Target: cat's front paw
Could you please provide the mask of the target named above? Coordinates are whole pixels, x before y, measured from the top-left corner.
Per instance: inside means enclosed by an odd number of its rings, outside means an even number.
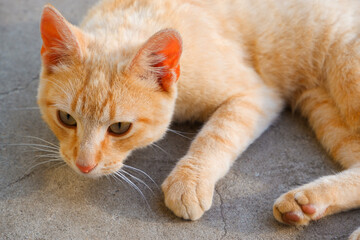
[[[164,193],[165,199],[165,203],[168,208],[173,211],[176,216],[186,219],[193,220],[197,220],[211,207],[214,189],[214,185],[205,179],[198,176],[192,173],[186,172],[186,170],[177,170],[175,169],[165,181],[162,185],[162,189]]]
[[[306,225],[312,220],[316,220],[326,215],[326,211],[329,206],[328,201],[321,196],[321,192],[318,192],[319,189],[315,188],[313,189],[311,188],[301,187],[298,189],[296,189],[284,194],[277,199],[274,204],[273,209],[273,213],[275,218],[280,222],[292,225]]]

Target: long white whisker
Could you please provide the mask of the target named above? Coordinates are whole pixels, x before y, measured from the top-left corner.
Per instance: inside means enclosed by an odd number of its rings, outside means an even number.
[[[153,191],[145,182],[129,173],[122,169],[120,169],[121,173],[122,171],[123,173],[128,175],[132,178],[143,184],[147,189],[149,189],[152,194],[155,195]]]
[[[166,154],[166,155],[170,156],[170,154],[169,154],[162,148],[154,143],[151,144],[151,145],[156,147]]]
[[[55,158],[60,160],[61,159],[59,155],[60,154],[41,154],[43,155],[38,155],[34,158],[37,160],[37,159],[46,158]]]
[[[132,166],[123,164],[123,167],[128,168],[130,169],[138,172],[141,173],[147,177],[155,184],[157,188],[159,188],[157,183],[155,182],[153,178],[152,178],[144,171],[140,169],[136,168]]]
[[[105,170],[114,169],[118,166],[116,165],[121,165],[119,164],[115,164],[107,167],[102,167],[102,170]]]
[[[106,179],[110,181],[109,175],[105,175],[105,177],[108,178]]]
[[[41,144],[27,143],[18,143],[16,144],[0,144],[0,145],[11,146],[23,146],[36,147],[48,149],[57,150],[60,148],[56,147]]]
[[[58,165],[56,169],[62,168],[63,167],[68,165],[64,162],[65,163],[59,166]]]
[[[30,147],[33,149],[37,151],[44,152],[44,153],[48,153],[59,154],[59,151],[56,151],[48,149],[43,149],[35,147]]]
[[[31,150],[22,151],[23,153],[36,152],[50,153],[59,155],[59,151],[55,151],[47,149],[43,149],[35,147],[31,147]]]
[[[150,207],[144,195],[138,186],[135,184],[129,179],[121,173],[119,172],[115,172],[116,175],[121,177],[123,179],[129,184],[141,195],[143,199],[146,203],[149,208],[150,208]]]
[[[60,157],[60,155],[59,154],[51,153],[52,154],[48,154],[36,155],[36,157],[53,157],[51,156],[56,157]]]
[[[55,163],[51,166],[47,168],[49,169],[58,168],[62,166],[66,165],[66,163],[62,161],[58,163]]]
[[[18,108],[13,108],[9,110],[12,111],[19,111],[22,110],[20,111],[27,110],[39,110],[39,107],[22,107]]]
[[[48,141],[39,137],[33,136],[24,136],[27,138],[31,138],[36,139],[48,144],[57,148],[58,150],[59,148],[59,146]]]
[[[182,137],[186,139],[191,140],[191,138],[184,135],[174,130],[170,129],[167,130],[172,133],[173,133]]]
[[[191,132],[187,132],[176,130],[169,128],[169,129],[178,133],[187,134],[193,135],[197,133]]]
[[[109,176],[110,176],[116,181],[114,182],[119,182],[124,186],[127,188],[128,188],[128,185],[125,184],[123,179],[120,177],[114,174],[110,174]]]

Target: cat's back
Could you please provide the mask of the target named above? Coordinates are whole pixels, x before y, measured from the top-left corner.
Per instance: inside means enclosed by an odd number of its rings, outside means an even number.
[[[292,0],[284,1],[270,0],[266,1],[258,0],[227,0],[227,5],[213,0],[214,6],[210,9],[220,17],[224,15],[223,21],[229,32],[238,32],[241,43],[247,54],[250,65],[254,67],[264,80],[279,86],[284,86],[284,91],[289,92],[286,86],[298,86],[299,78],[320,79],[321,68],[329,49],[337,42],[348,38],[349,41],[357,37],[360,27],[360,1],[352,0]],[[285,83],[284,79],[294,79]]]
[[[360,1],[354,0],[290,0],[286,1],[270,0],[154,0],[103,0],[91,10],[82,23],[83,28],[99,38],[104,38],[106,43],[101,50],[111,52],[118,51],[128,59],[150,36],[161,29],[170,27],[178,30],[182,36],[184,45],[183,55],[181,59],[182,71],[179,84],[178,106],[186,106],[195,101],[199,109],[203,108],[205,112],[212,112],[226,96],[230,96],[238,88],[246,84],[243,80],[238,78],[244,71],[243,66],[248,65],[256,72],[267,85],[277,88],[286,99],[301,85],[315,85],[320,77],[321,70],[329,50],[335,42],[348,38],[348,41],[356,37],[360,23]],[[175,116],[183,116],[187,112],[192,112],[190,108],[185,108]],[[198,89],[204,89],[200,95]]]
[[[126,48],[137,47],[156,31],[169,27],[177,29],[182,35],[187,49],[195,45],[186,43],[191,42],[196,43],[198,38],[203,38],[207,36],[209,41],[226,41],[230,44],[244,49],[251,63],[259,73],[266,69],[260,69],[260,65],[265,66],[271,64],[269,60],[277,64],[284,62],[292,63],[291,59],[307,59],[306,56],[313,56],[316,49],[324,51],[344,33],[351,31],[356,27],[360,28],[360,1],[354,0],[290,0],[286,1],[270,0],[265,1],[260,0],[163,0],[102,0],[90,10],[88,15],[81,24],[84,29],[95,33],[97,37],[112,35],[118,36],[117,41]],[[260,59],[264,57],[268,63],[256,63],[254,57]]]

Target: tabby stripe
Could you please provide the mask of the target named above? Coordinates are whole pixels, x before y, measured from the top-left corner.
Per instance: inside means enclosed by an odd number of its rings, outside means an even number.
[[[357,162],[360,156],[356,156],[360,150],[359,137],[351,133],[346,125],[341,120],[339,113],[332,100],[323,89],[317,88],[305,92],[298,102],[303,114],[308,117],[310,123],[314,130],[317,137],[332,156],[343,166],[348,168]]]

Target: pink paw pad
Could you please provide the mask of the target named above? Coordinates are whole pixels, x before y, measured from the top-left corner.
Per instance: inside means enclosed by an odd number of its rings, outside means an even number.
[[[292,212],[286,212],[288,213],[284,213],[282,216],[283,221],[286,223],[291,224],[292,222],[296,222],[300,221],[300,218],[296,213]]]
[[[301,207],[302,211],[306,214],[310,214],[311,215],[315,213],[316,212],[316,208],[312,205],[310,204],[306,204],[308,205],[302,205]]]

